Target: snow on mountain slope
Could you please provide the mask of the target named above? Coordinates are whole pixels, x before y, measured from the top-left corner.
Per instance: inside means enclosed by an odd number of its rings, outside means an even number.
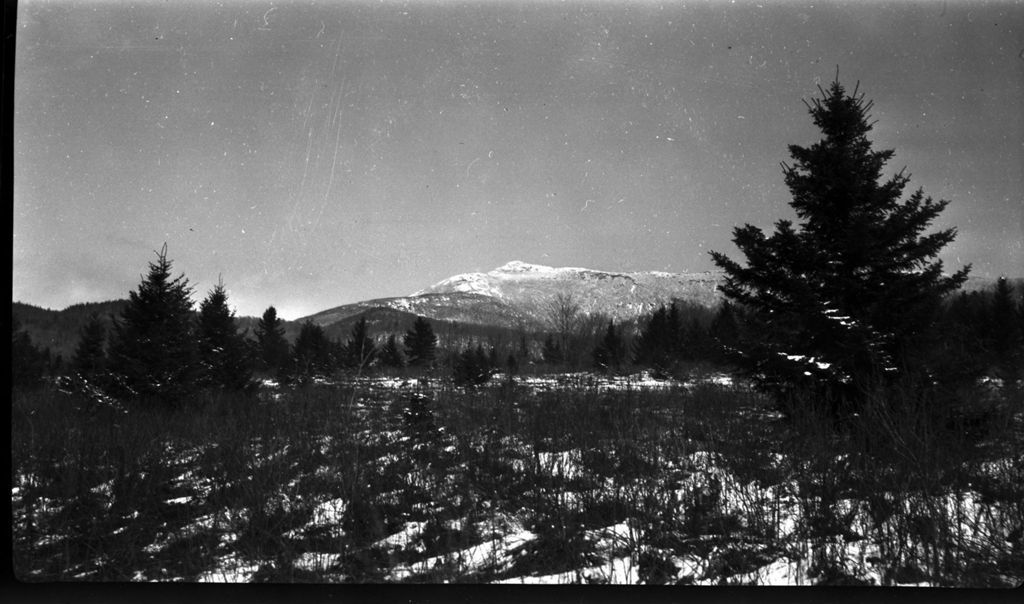
[[[722,280],[721,274],[716,272],[690,273],[641,272],[619,273],[574,267],[552,267],[513,261],[487,273],[468,273],[454,276],[418,292],[414,296],[444,293],[471,292],[500,299],[534,317],[543,316],[545,307],[559,294],[572,296],[583,312],[592,314],[601,313],[617,320],[632,319],[676,298],[712,306],[718,299],[717,287]]]
[[[475,272],[455,275],[408,296],[365,301],[338,307],[308,317],[323,327],[346,321],[370,311],[383,311],[421,315],[432,319],[479,325],[490,325],[510,328],[545,329],[551,303],[559,296],[570,296],[584,314],[603,315],[618,321],[631,320],[677,298],[710,306],[719,300],[717,288],[723,277],[717,272],[687,273],[644,272],[622,273],[608,272],[576,267],[554,267],[513,261],[486,273]]]
[[[501,292],[491,287],[487,275],[480,273],[466,273],[453,276],[446,279],[425,290],[421,290],[413,294],[414,297],[430,293],[473,293],[501,298]]]

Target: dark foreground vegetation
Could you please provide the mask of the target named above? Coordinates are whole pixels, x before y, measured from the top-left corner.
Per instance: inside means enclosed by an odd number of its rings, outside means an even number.
[[[324,384],[262,391],[256,399],[234,393],[200,397],[183,410],[151,405],[128,413],[93,409],[85,398],[46,390],[14,394],[12,414],[14,569],[23,580],[395,581],[472,582],[507,580],[727,584],[911,584],[1010,587],[1024,579],[1024,424],[1019,391],[991,389],[976,423],[934,426],[912,407],[894,416],[884,405],[869,409],[871,429],[837,433],[821,414],[783,420],[764,396],[744,387],[700,382],[650,389],[577,377],[570,383],[546,386],[534,380],[467,390],[436,382]]]

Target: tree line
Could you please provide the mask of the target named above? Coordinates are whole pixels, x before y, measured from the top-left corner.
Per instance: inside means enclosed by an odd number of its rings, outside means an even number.
[[[234,311],[229,308],[227,291],[221,280],[194,309],[193,290],[184,274],[174,277],[165,244],[119,315],[113,318],[109,330],[100,314],[92,314],[80,332],[65,384],[100,388],[105,394],[121,399],[152,400],[175,404],[204,389],[243,391],[255,389],[254,374],[261,373],[287,381],[304,380],[340,369],[362,369],[379,362],[387,366],[429,366],[435,359],[437,340],[427,319],[418,317],[399,345],[393,335],[379,351],[368,335],[365,318],[357,323],[348,342],[340,342],[327,338],[322,327],[307,319],[293,344],[285,340],[283,323],[273,306],[267,308],[254,330],[253,338],[238,327]],[[55,371],[49,352],[36,346],[12,312],[12,386],[19,389],[40,385],[45,375]]]

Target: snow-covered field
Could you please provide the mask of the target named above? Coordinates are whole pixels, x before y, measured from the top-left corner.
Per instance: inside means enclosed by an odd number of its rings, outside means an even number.
[[[785,453],[771,415],[751,416],[753,396],[723,375],[686,383],[655,380],[645,375],[617,378],[574,374],[518,379],[517,389],[444,390],[430,381],[366,378],[318,393],[284,391],[270,385],[258,409],[181,425],[163,420],[167,439],[148,442],[88,424],[76,428],[95,432],[36,447],[37,459],[16,452],[12,489],[17,573],[26,580],[413,582],[758,584],[1013,585],[1024,579],[1024,509],[1020,441],[963,472],[971,482],[941,484],[938,493],[913,489],[858,491],[857,471],[840,452],[809,465]]]

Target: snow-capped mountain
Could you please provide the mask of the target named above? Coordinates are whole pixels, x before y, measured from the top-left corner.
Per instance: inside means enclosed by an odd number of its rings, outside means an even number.
[[[604,314],[618,321],[632,319],[676,298],[711,306],[718,298],[717,287],[722,279],[721,274],[709,272],[676,274],[661,272],[643,272],[621,273],[573,267],[552,267],[513,261],[487,273],[469,273],[453,276],[413,295],[469,293],[483,295],[502,301],[531,317],[541,317],[557,295],[570,296],[585,314]]]
[[[379,322],[392,323],[413,315],[468,324],[544,330],[550,305],[559,295],[571,297],[583,313],[604,315],[619,322],[634,319],[676,298],[710,306],[720,298],[716,288],[724,279],[720,272],[683,273],[645,272],[618,273],[575,267],[553,267],[514,261],[485,273],[466,273],[453,276],[406,297],[386,298],[350,304],[318,313],[308,318],[325,327],[340,322],[349,323],[365,313]]]

